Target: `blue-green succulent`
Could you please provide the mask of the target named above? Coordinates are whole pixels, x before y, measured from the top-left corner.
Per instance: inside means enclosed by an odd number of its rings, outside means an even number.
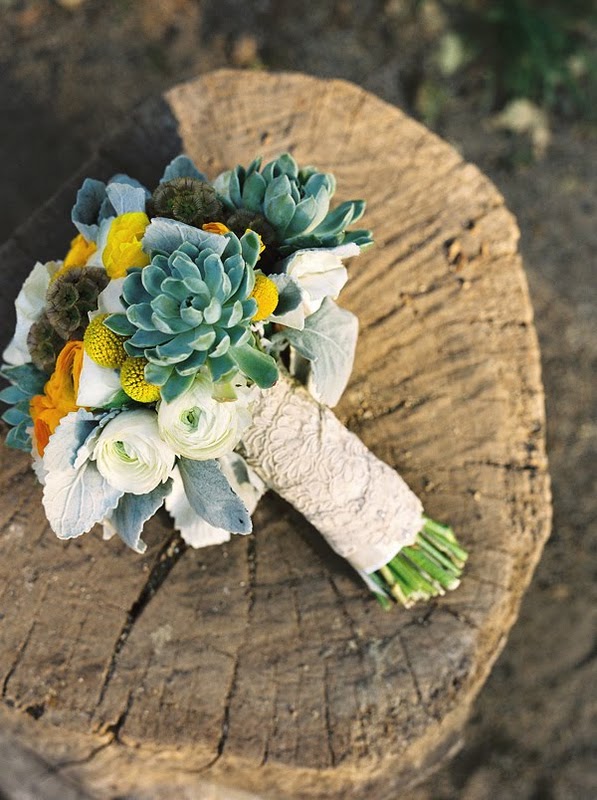
[[[195,243],[184,241],[168,255],[162,252],[155,252],[148,267],[131,270],[124,281],[122,297],[127,313],[111,315],[105,323],[114,332],[130,337],[123,346],[130,356],[146,358],[145,376],[147,381],[161,387],[161,397],[169,403],[191,385],[197,372],[204,367],[208,368],[214,381],[229,377],[239,371],[262,388],[272,386],[278,376],[275,360],[259,349],[251,329],[251,321],[257,310],[256,301],[250,296],[256,282],[254,268],[259,256],[260,239],[253,231],[239,238],[232,233],[226,234],[226,246],[216,251],[209,240]]]
[[[336,182],[332,173],[320,173],[313,167],[299,168],[291,154],[283,154],[277,159],[266,164],[260,172],[261,158],[256,159],[246,168],[239,166],[218,176],[213,185],[229,214],[226,224],[234,230],[234,213],[243,210],[262,216],[275,233],[277,250],[284,256],[304,248],[334,247],[344,243],[354,242],[362,248],[373,243],[371,232],[366,230],[345,231],[348,227],[362,216],[365,208],[364,200],[346,201],[330,212],[330,202],[336,190]]]

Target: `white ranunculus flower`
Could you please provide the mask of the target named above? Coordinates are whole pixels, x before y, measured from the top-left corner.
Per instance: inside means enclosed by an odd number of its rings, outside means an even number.
[[[161,436],[178,455],[193,460],[207,460],[220,457],[232,451],[239,441],[252,418],[248,406],[251,391],[245,386],[236,387],[236,399],[214,400],[215,386],[207,373],[201,371],[190,388],[170,403],[162,401],[158,408],[158,424]]]
[[[306,317],[319,309],[325,297],[337,298],[347,280],[347,271],[342,262],[343,258],[355,256],[361,252],[359,246],[353,243],[331,248],[307,249],[297,251],[284,261],[284,272],[297,282],[303,293],[303,307]]]
[[[32,325],[38,320],[45,306],[46,296],[52,275],[56,273],[63,263],[51,261],[44,264],[37,262],[21,288],[15,302],[16,316],[16,328],[13,338],[5,350],[3,356],[4,360],[10,365],[20,365],[32,361],[27,345],[27,338]]]
[[[139,495],[147,494],[170,477],[175,463],[175,453],[160,436],[155,412],[142,409],[123,412],[107,423],[98,438],[92,454],[99,471],[109,484],[128,493]]]

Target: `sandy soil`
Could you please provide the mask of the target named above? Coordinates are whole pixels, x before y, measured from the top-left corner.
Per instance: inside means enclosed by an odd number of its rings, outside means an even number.
[[[554,531],[508,643],[476,705],[462,752],[431,781],[403,800],[589,800],[597,795],[597,773],[594,757],[596,702],[595,595],[594,568],[596,500],[595,459],[595,372],[597,353],[595,332],[597,225],[597,132],[584,123],[553,123],[553,139],[544,159],[534,163],[516,155],[526,144],[490,127],[482,97],[468,92],[447,98],[435,122],[438,132],[491,176],[518,217],[542,350],[548,415],[548,435],[555,508]],[[318,75],[345,77],[408,109],[415,107],[428,71],[433,71],[434,46],[444,24],[433,2],[424,3],[415,20],[408,0],[303,0],[300,16],[291,0],[206,0],[82,1],[0,0],[0,161],[2,165],[0,241],[78,166],[94,144],[120,122],[133,104],[199,72],[226,65],[254,68],[297,69]]]

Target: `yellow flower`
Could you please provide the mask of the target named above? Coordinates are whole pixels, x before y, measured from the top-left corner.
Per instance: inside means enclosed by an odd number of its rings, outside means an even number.
[[[230,229],[224,224],[220,222],[210,222],[205,224],[201,227],[204,231],[215,234],[222,235],[230,232]],[[260,244],[260,255],[265,249],[265,245],[260,234],[250,228],[247,228],[244,233],[253,232],[258,236]]]
[[[210,222],[202,225],[202,230],[214,234],[223,235],[230,232],[230,229],[224,224],[220,222]]]
[[[278,303],[279,295],[277,287],[275,283],[263,274],[257,274],[255,277],[255,285],[250,297],[256,301],[257,305],[257,310],[252,319],[255,322],[263,320],[269,316],[275,309]]]
[[[71,240],[70,248],[64,259],[62,266],[50,279],[51,283],[74,267],[81,267],[85,266],[88,260],[97,249],[96,243],[85,240],[82,234],[79,234]]]
[[[119,368],[127,358],[123,344],[127,337],[121,336],[113,332],[102,323],[110,314],[100,314],[90,322],[85,332],[83,341],[86,354],[95,362],[102,367],[113,368]]]
[[[44,394],[35,396],[31,399],[30,411],[34,426],[35,439],[40,456],[42,456],[51,436],[64,416],[72,411],[76,411],[79,407],[76,403],[79,387],[79,380],[83,362],[83,343],[79,341],[69,341],[64,347],[58,356],[54,372],[44,387]]]
[[[129,268],[136,267],[144,267],[150,263],[150,257],[142,250],[141,241],[150,220],[144,212],[129,212],[116,217],[111,223],[102,257],[103,263],[110,278],[120,278],[125,277]]]
[[[122,365],[120,376],[122,388],[129,397],[138,402],[145,403],[150,403],[157,402],[160,397],[160,391],[159,387],[146,381],[144,373],[145,366],[148,363],[146,359],[141,357],[130,357]]]

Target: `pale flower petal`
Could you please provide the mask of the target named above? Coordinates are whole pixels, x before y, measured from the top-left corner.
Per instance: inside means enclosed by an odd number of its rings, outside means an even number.
[[[319,309],[325,297],[337,298],[348,279],[347,271],[342,262],[343,258],[354,256],[360,254],[360,248],[354,242],[334,248],[307,249],[298,251],[285,260],[284,265],[285,273],[293,278],[303,291],[303,309],[306,316],[310,315]]]
[[[29,275],[23,284],[15,302],[16,316],[16,329],[12,340],[4,351],[3,358],[9,365],[20,365],[30,362],[31,358],[27,345],[27,337],[32,326],[39,318],[45,305],[47,290],[49,286],[51,277],[61,266],[62,262],[51,261],[44,264],[37,262]]]
[[[106,288],[98,295],[98,313],[103,314],[114,314],[123,313],[127,310],[121,300],[123,290],[124,278],[112,279]]]
[[[157,414],[148,409],[121,412],[106,424],[97,440],[92,456],[100,473],[110,485],[127,493],[141,495],[150,493],[161,483],[167,481],[171,474],[175,463],[175,454],[167,444],[160,438],[157,423]]]
[[[86,408],[102,408],[108,406],[116,397],[121,389],[120,377],[116,370],[103,367],[94,362],[85,352],[83,358],[83,364],[79,381],[79,390],[76,400],[77,405]]]
[[[251,415],[248,407],[252,394],[243,381],[233,387],[237,399],[223,400],[215,399],[216,387],[207,373],[203,371],[198,374],[190,388],[169,403],[162,401],[158,407],[158,423],[161,436],[178,455],[193,460],[208,460],[220,457],[232,451],[240,440],[244,431],[251,422]]]

